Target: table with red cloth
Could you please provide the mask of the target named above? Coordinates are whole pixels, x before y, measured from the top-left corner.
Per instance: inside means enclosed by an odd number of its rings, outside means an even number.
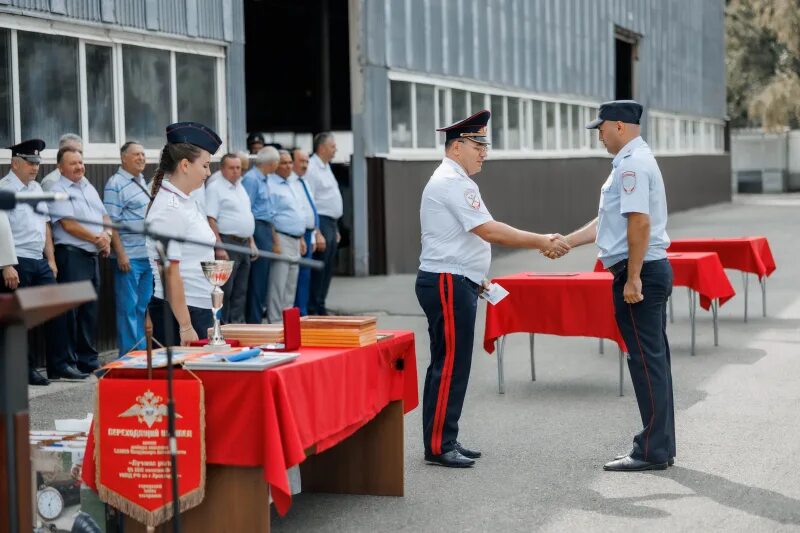
[[[506,334],[523,332],[530,334],[530,348],[532,380],[536,381],[534,351],[534,333],[542,333],[566,336],[586,336],[615,341],[620,349],[620,395],[622,395],[624,353],[626,349],[615,320],[612,296],[612,275],[608,273],[583,272],[579,273],[554,272],[550,273],[522,273],[496,278],[491,280],[509,291],[509,295],[496,305],[487,305],[484,339],[484,348],[489,353],[493,352],[497,343],[498,382],[500,394],[505,392],[504,380],[503,355]]]
[[[308,450],[318,455],[355,434],[391,403],[401,401],[405,414],[418,405],[417,378],[414,333],[409,331],[381,331],[392,336],[371,345],[353,348],[300,347],[300,357],[291,363],[258,372],[194,371],[204,385],[206,410],[206,455],[208,464],[261,468],[278,512],[283,516],[292,504],[287,469],[304,461]],[[95,487],[94,441],[91,433],[87,446],[82,477],[87,486]],[[146,374],[141,371],[114,370],[106,379],[142,377]]]
[[[689,288],[689,306],[691,330],[691,343],[690,354],[695,355],[696,321],[696,315],[697,295],[700,294],[700,304],[703,309],[712,311],[712,316],[714,336],[714,345],[718,347],[718,306],[722,305],[734,296],[735,292],[726,274],[717,254],[712,252],[689,252],[675,253],[669,252],[667,256],[673,270],[673,286],[680,286]],[[598,259],[595,264],[595,272],[605,271],[602,264]],[[672,322],[672,300],[670,300],[670,319]]]
[[[757,275],[761,286],[762,296],[762,314],[766,317],[766,278],[775,271],[776,265],[767,238],[763,236],[753,236],[749,237],[719,238],[693,238],[672,240],[668,252],[716,252],[724,268],[742,271],[745,301],[744,320],[747,321],[748,305],[748,285],[750,273]]]

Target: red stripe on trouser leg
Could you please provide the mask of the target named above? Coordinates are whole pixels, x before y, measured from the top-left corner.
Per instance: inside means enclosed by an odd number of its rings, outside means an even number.
[[[632,324],[637,344],[640,351],[640,355],[644,369],[647,381],[649,394],[651,405],[651,415],[648,425],[648,429],[645,435],[645,439],[644,460],[647,461],[648,457],[649,437],[653,426],[655,414],[655,408],[654,399],[651,382],[646,362],[645,354],[642,347],[638,331],[632,310],[632,305],[628,304]]]
[[[455,353],[455,335],[454,298],[454,292],[452,274],[446,273],[447,288],[447,297],[446,302],[449,325],[447,329],[449,340],[447,355],[444,362],[442,372],[442,377],[440,385],[440,392],[444,392],[441,398],[441,416],[439,420],[438,433],[438,441],[441,449],[443,437],[443,429],[446,419],[447,408],[449,401],[449,393],[452,380],[453,369]]]
[[[439,382],[434,420],[431,436],[431,450],[434,455],[441,455],[441,432],[439,428],[443,426],[442,419],[444,415],[442,411],[442,402],[444,383],[444,370],[450,351],[450,344],[451,344],[449,332],[450,328],[449,326],[450,318],[448,314],[448,307],[445,292],[445,274],[439,274],[439,285],[440,301],[442,306],[443,326],[443,331],[445,346],[445,360],[442,365],[442,373],[440,377]]]

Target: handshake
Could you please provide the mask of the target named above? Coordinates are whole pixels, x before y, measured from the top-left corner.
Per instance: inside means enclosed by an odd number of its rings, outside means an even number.
[[[567,254],[570,250],[571,246],[567,240],[563,235],[556,233],[553,234],[545,235],[549,240],[547,244],[538,251],[543,255],[551,259],[557,259]]]

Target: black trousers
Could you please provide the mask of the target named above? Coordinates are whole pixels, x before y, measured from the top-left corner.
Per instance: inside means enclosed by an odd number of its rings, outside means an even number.
[[[670,350],[666,333],[667,303],[672,291],[673,275],[668,259],[644,262],[641,273],[643,301],[636,304],[625,304],[623,297],[624,286],[627,280],[627,268],[614,272],[613,293],[616,321],[628,349],[628,365],[643,425],[642,431],[635,435],[633,443],[633,457],[661,464],[676,456],[674,411]]]
[[[230,278],[223,286],[224,299],[220,319],[223,324],[233,323],[238,324],[245,323],[246,309],[251,262],[250,254],[235,252],[228,252],[229,257],[234,263]],[[246,247],[249,246],[249,240],[227,235],[221,235],[223,243]]]
[[[338,228],[337,219],[323,215],[319,216],[320,230],[326,242],[326,249],[322,252],[314,252],[313,258],[324,262],[324,268],[320,270],[311,270],[310,291],[308,305],[308,315],[327,315],[326,300],[332,278],[335,268],[338,246],[336,239]]]
[[[46,336],[46,363],[48,373],[57,372],[68,366],[74,366],[77,362],[74,355],[70,350],[67,342],[68,330],[67,314],[62,314],[44,323],[44,328]],[[46,259],[34,259],[19,257],[16,269],[20,279],[19,288],[42,286],[56,284],[56,280]],[[33,351],[33,347],[29,343],[28,350],[28,358],[30,367],[35,369],[36,361],[36,355]]]
[[[165,300],[156,297],[152,297],[148,305],[148,310],[153,327],[153,337],[166,346],[169,345],[175,346],[180,344],[180,327],[171,310],[171,308]],[[194,329],[197,333],[199,339],[204,339],[208,338],[208,329],[213,327],[213,314],[211,310],[191,306],[187,306],[190,314],[191,323]],[[169,337],[165,319],[165,312],[167,315],[167,319],[169,323]]]
[[[96,348],[97,322],[97,316],[98,302],[94,300],[71,310],[66,313],[68,328],[67,336],[69,351],[75,355],[78,365],[84,367],[92,367],[98,365],[98,352]],[[55,257],[58,270],[58,282],[63,283],[81,281],[90,281],[99,297],[100,278],[99,273],[99,263],[97,254],[88,252],[79,248],[68,245],[55,245]]]
[[[424,445],[426,454],[440,455],[454,449],[458,434],[458,426],[470,374],[478,293],[478,285],[463,276],[446,273],[432,273],[419,271],[416,281],[416,296],[427,318],[430,341],[431,360],[427,369],[423,393],[423,427]]]
[[[249,271],[246,304],[246,322],[250,324],[262,324],[267,303],[267,294],[271,260],[260,257],[251,262]],[[255,224],[254,239],[257,249],[265,251],[272,251],[273,240],[272,235],[272,224],[256,219]]]

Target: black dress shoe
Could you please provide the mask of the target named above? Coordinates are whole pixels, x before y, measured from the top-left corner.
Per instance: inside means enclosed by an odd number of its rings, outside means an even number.
[[[35,369],[31,368],[29,370],[29,385],[40,386],[46,386],[50,384],[50,381]]]
[[[458,452],[465,457],[472,459],[476,459],[481,457],[482,453],[477,450],[472,450],[465,448],[457,441],[454,448]]]
[[[604,465],[603,469],[607,471],[615,471],[632,472],[652,470],[663,470],[668,467],[668,463],[654,463],[634,458],[628,455],[620,459],[616,459]]]
[[[88,374],[78,371],[75,367],[67,366],[52,372],[48,372],[49,379],[59,379],[82,380],[88,378]]]
[[[425,454],[425,461],[429,464],[433,464],[447,467],[460,468],[470,467],[474,465],[475,461],[464,456],[455,449],[439,455]]]
[[[675,461],[674,462],[674,457],[670,457],[668,460],[668,466],[673,466]],[[619,460],[625,458],[626,456],[624,453],[623,455],[619,455],[614,458],[614,460]]]
[[[75,366],[79,372],[90,374],[99,369],[100,367],[99,363],[95,362],[90,364],[86,364],[79,362]]]

